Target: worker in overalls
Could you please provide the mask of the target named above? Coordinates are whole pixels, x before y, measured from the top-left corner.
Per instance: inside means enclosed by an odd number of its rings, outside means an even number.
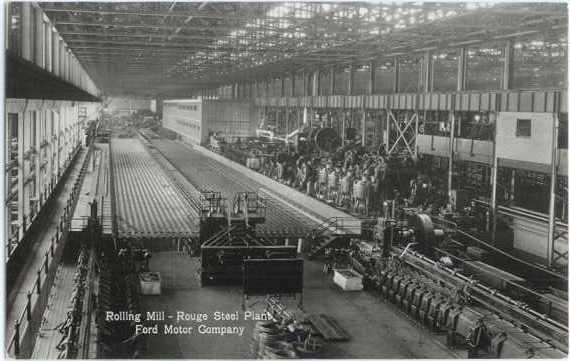
[[[375,194],[376,200],[379,205],[383,203],[385,199],[385,195],[386,181],[385,183],[386,176],[386,172],[387,166],[384,157],[379,156],[377,160],[376,165],[374,169],[374,176],[375,184],[374,182],[375,190]]]
[[[325,196],[327,192],[328,176],[331,170],[331,164],[327,163],[320,171],[319,173],[317,185],[317,192],[320,197],[325,197]]]
[[[329,202],[338,203],[338,176],[340,172],[340,168],[334,168],[328,175],[327,195],[327,199]]]
[[[368,215],[368,205],[369,189],[370,185],[365,176],[363,176],[360,180],[356,182],[353,188],[353,211],[357,213],[362,213]]]
[[[340,194],[341,192],[340,201],[341,206],[346,206],[350,207],[351,205],[351,199],[353,184],[353,177],[352,172],[351,170],[347,170],[345,176],[342,178],[341,183],[341,187]]]

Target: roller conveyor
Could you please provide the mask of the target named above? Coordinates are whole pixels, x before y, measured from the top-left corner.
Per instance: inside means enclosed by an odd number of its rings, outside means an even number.
[[[150,138],[149,142],[196,188],[202,190],[216,190],[221,192],[223,197],[230,200],[238,192],[250,191],[257,192],[262,186],[236,171],[202,155],[177,142],[165,139]],[[257,226],[256,234],[267,237],[303,237],[317,226],[313,221],[304,217],[294,209],[274,199],[269,197],[267,203],[266,223]]]
[[[191,216],[192,205],[182,196],[177,188],[143,146],[138,139],[112,138],[113,165],[115,174],[116,217],[120,236],[148,237],[170,235],[192,235],[197,229],[197,220]]]

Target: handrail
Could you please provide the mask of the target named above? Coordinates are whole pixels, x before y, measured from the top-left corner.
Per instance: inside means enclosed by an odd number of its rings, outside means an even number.
[[[356,218],[347,216],[345,217],[338,216],[334,216],[326,219],[309,233],[314,237],[321,235],[327,231],[332,231],[333,233],[342,234],[344,231],[357,230],[360,232],[362,229],[362,221],[370,220],[365,218]],[[345,221],[352,221],[350,222],[343,222]]]

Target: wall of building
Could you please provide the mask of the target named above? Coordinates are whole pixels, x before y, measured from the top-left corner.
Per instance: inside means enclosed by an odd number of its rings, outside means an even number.
[[[258,121],[258,114],[252,102],[244,101],[218,100],[204,100],[203,115],[203,121],[204,135],[207,136],[212,133],[217,133],[225,138],[230,142],[234,140],[238,137],[247,137],[254,136]]]
[[[496,132],[496,149],[497,157],[502,158],[521,161],[538,163],[547,165],[551,164],[552,158],[552,149],[554,118],[552,113],[511,112],[500,112],[497,117]],[[517,119],[530,120],[531,126],[530,136],[523,136],[517,135]]]
[[[7,99],[5,111],[5,162],[6,166],[5,211],[5,235],[7,251],[14,249],[20,241],[50,196],[61,177],[70,163],[76,149],[82,142],[86,125],[89,120],[97,119],[97,103],[83,103],[67,101],[30,100],[22,99]]]
[[[162,116],[163,122],[163,126],[180,134],[186,141],[196,144],[204,144],[208,142],[209,135],[215,133],[223,137],[228,141],[233,141],[239,137],[247,137],[255,135],[255,130],[257,125],[258,113],[255,109],[253,103],[245,101],[219,100],[169,100],[163,102],[163,111]]]
[[[184,140],[194,144],[199,144],[204,141],[207,133],[205,135],[202,125],[203,118],[202,111],[202,100],[170,100],[163,103],[162,116],[163,127],[167,128],[181,135],[184,139]]]

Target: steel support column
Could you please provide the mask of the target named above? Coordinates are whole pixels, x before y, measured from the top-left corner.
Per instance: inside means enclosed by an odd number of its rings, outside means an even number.
[[[312,90],[312,96],[317,96],[319,95],[320,87],[320,69],[317,69],[313,72],[312,77],[313,75]]]
[[[281,97],[285,97],[286,96],[285,85],[285,78],[283,75],[280,79],[280,95]]]
[[[293,73],[292,72],[290,76],[291,78],[291,88],[290,95],[291,97],[295,97],[295,86],[296,88],[295,74]]]
[[[548,219],[549,219],[548,226],[547,260],[548,267],[553,267],[553,258],[555,245],[554,243],[556,238],[554,234],[555,230],[555,210],[556,190],[557,176],[558,172],[557,167],[558,163],[557,159],[558,149],[557,145],[558,143],[559,119],[558,113],[556,111],[553,115],[553,119],[554,123],[552,135],[551,157],[550,184],[550,195]]]
[[[345,143],[346,133],[346,117],[343,113],[341,121],[342,130],[341,128],[341,143],[343,147]],[[332,113],[333,112],[329,113],[329,118],[332,123]]]
[[[18,165],[17,163],[18,171],[17,185],[18,199],[17,214],[18,228],[18,241],[23,238],[24,231],[23,227],[24,215],[24,168],[25,170],[24,161],[24,155],[25,149],[24,144],[25,134],[24,119],[26,110],[24,108],[24,112],[18,113],[18,121],[17,126],[18,130],[17,143],[18,153],[17,157]]]
[[[512,87],[513,71],[513,53],[514,51],[513,46],[513,42],[510,40],[508,40],[504,50],[505,55],[504,59],[502,79],[502,89],[507,90]]]
[[[335,70],[334,66],[331,66],[330,71],[330,95],[334,95],[335,93]]]
[[[347,95],[353,95],[354,91],[354,65],[352,64],[350,64],[348,69],[349,69],[348,75],[349,73],[347,84]]]
[[[420,85],[420,90],[421,88],[425,94],[433,90],[433,61],[431,52],[427,51],[424,55],[422,63],[422,74],[421,78],[422,82]]]
[[[450,135],[449,148],[448,181],[448,203],[451,199],[451,195],[453,176],[453,162],[454,154],[455,132],[455,115],[453,111],[450,112]]]
[[[361,144],[362,146],[366,146],[366,110],[365,112],[363,107],[362,111],[361,124],[361,135],[362,139],[361,140]]]
[[[393,87],[393,93],[397,93],[399,92],[400,74],[400,65],[398,57],[394,58],[394,68]]]
[[[491,172],[491,200],[490,204],[492,220],[492,240],[495,241],[496,239],[496,234],[497,212],[497,193],[498,171],[498,158],[496,152],[496,145],[497,141],[496,136],[496,130],[493,130],[493,143],[492,156],[493,156]],[[496,124],[496,118],[494,123]]]
[[[373,94],[375,93],[375,89],[376,69],[376,62],[372,60],[369,64],[369,69],[368,88],[368,94],[372,95]]]
[[[466,78],[468,62],[467,59],[467,51],[465,47],[460,48],[460,53],[458,61],[457,84],[457,90],[460,91],[464,90],[466,86]]]

